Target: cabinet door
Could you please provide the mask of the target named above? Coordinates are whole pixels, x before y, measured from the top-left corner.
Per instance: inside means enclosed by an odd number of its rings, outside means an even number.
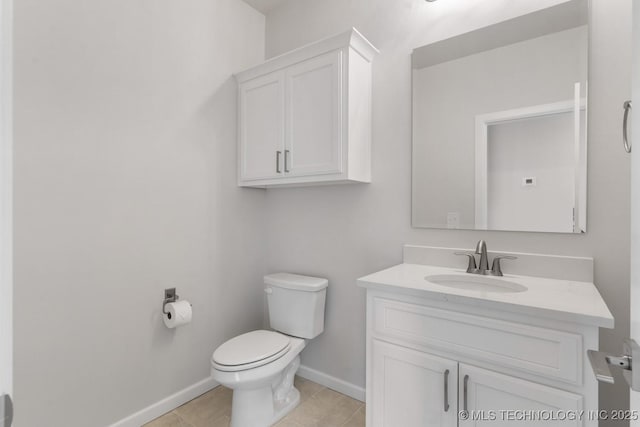
[[[284,99],[284,72],[276,72],[242,83],[239,87],[239,159],[240,177],[241,181],[274,178],[284,176],[284,116],[285,112]]]
[[[464,364],[459,364],[459,400],[460,410],[468,410],[469,416],[466,420],[461,417],[459,423],[459,427],[480,426],[515,426],[521,427],[534,426],[546,427],[555,426],[581,426],[584,420],[576,416],[583,408],[583,400],[582,396],[561,390]]]
[[[372,346],[372,397],[366,404],[372,406],[372,425],[378,427],[423,427],[427,426],[450,427],[457,426],[457,362],[445,359],[373,339]]]
[[[340,173],[342,168],[342,51],[334,51],[300,63],[288,69],[286,75],[287,98],[286,169],[288,174],[297,176]]]

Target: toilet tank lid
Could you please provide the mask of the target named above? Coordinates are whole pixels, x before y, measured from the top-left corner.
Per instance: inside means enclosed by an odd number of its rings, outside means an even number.
[[[315,292],[327,288],[328,284],[328,279],[288,273],[276,273],[263,276],[265,284],[277,287],[311,292]]]

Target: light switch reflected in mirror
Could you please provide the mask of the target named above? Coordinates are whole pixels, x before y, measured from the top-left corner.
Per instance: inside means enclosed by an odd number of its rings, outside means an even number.
[[[475,229],[579,233],[586,231],[588,10],[587,1],[572,0],[459,36],[415,49],[412,56],[413,78],[412,222],[414,227]]]

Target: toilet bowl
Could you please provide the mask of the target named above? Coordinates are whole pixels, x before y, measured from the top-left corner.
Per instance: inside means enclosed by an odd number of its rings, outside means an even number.
[[[299,366],[299,354],[305,346],[305,340],[284,335],[277,332],[258,330],[239,336],[234,339],[244,339],[248,342],[253,341],[260,343],[265,338],[258,335],[265,333],[279,335],[288,341],[284,351],[280,350],[260,360],[253,360],[249,357],[239,357],[247,362],[235,366],[218,362],[224,359],[215,353],[212,359],[212,374],[214,379],[221,384],[233,390],[232,416],[231,427],[259,427],[272,425],[293,409],[299,402],[300,396],[298,390],[293,387],[294,376]],[[225,349],[224,344],[216,351]],[[252,349],[247,348],[250,354]]]
[[[295,374],[301,364],[299,355],[306,345],[306,339],[311,339],[323,332],[324,324],[324,309],[328,280],[319,278],[282,273],[265,276],[266,289],[271,327],[277,330],[257,330],[240,335],[225,342],[215,350],[211,360],[211,372],[214,379],[219,383],[233,390],[231,427],[266,427],[274,424],[291,411],[300,402],[300,394],[293,384]]]

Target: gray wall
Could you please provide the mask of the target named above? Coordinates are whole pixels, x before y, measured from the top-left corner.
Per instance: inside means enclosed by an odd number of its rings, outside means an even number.
[[[322,275],[330,279],[325,333],[311,342],[303,354],[303,364],[363,387],[365,374],[365,292],[354,285],[357,277],[402,262],[402,244],[408,243],[471,248],[480,237],[486,239],[493,250],[523,251],[595,257],[596,284],[616,319],[616,329],[601,332],[601,348],[614,352],[620,350],[629,329],[629,158],[621,148],[621,104],[630,97],[631,5],[630,0],[593,0],[589,67],[589,166],[588,233],[583,235],[412,229],[410,225],[411,199],[411,67],[410,54],[413,48],[471,30],[552,2],[517,0],[466,0],[430,3],[416,0],[292,0],[267,15],[266,51],[268,57],[355,26],[382,51],[373,64],[373,184],[267,190],[269,252],[268,265],[270,271],[283,270]],[[601,405],[605,408],[627,407],[629,390],[621,379],[615,386],[601,386]]]
[[[209,376],[211,351],[228,337],[260,326],[263,312],[261,286],[266,246],[263,220],[264,192],[236,188],[235,137],[235,84],[230,74],[264,59],[264,17],[239,0],[91,0],[63,0],[52,2],[21,0],[15,2],[15,373],[16,425],[23,427],[79,427],[108,425]],[[179,295],[193,302],[194,323],[177,330],[166,330],[159,315],[164,288],[177,286]]]

